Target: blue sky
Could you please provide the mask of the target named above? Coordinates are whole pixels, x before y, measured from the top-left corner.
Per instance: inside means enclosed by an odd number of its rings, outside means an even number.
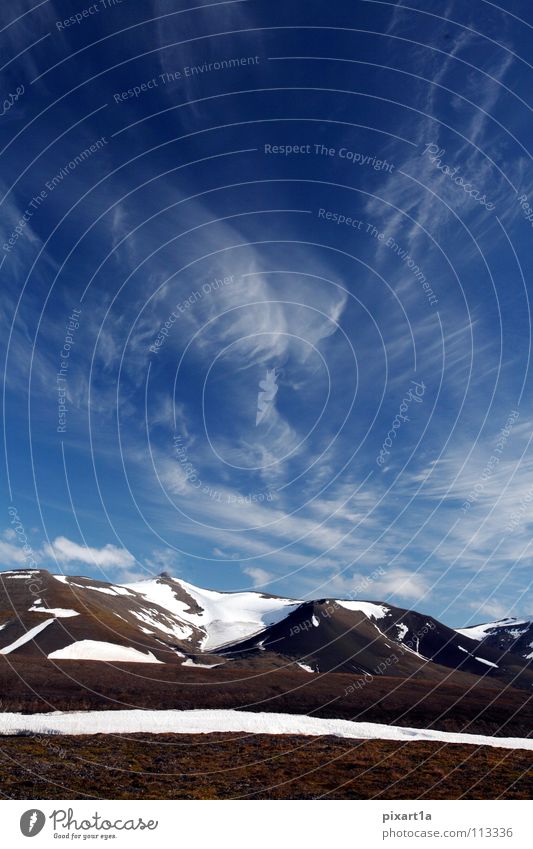
[[[186,5],[167,2],[47,3],[14,2],[2,15],[4,105],[0,123],[2,170],[2,352],[5,386],[3,489],[5,528],[0,540],[1,568],[23,568],[30,554],[41,567],[123,581],[165,570],[199,585],[230,590],[248,587],[300,597],[363,596],[421,609],[455,625],[510,615],[531,615],[530,589],[533,480],[529,297],[533,187],[529,163],[531,67],[527,62],[531,11],[523,0],[424,2],[271,3],[266,0]]]

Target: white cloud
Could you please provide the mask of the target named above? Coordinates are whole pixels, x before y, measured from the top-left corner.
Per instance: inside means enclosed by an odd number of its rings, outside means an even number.
[[[26,558],[23,549],[20,547],[0,540],[0,564],[3,566],[26,565]]]
[[[125,549],[108,544],[99,549],[78,544],[60,535],[50,545],[46,543],[44,550],[47,555],[52,556],[61,563],[80,562],[93,567],[128,569],[135,565],[135,558]]]
[[[242,569],[243,573],[251,578],[254,587],[262,586],[272,581],[274,576],[267,571],[259,567],[247,566]]]
[[[213,555],[218,558],[226,560],[240,560],[241,558],[238,552],[232,551],[225,551],[220,548],[215,546],[212,551]]]
[[[172,549],[168,548],[162,548],[153,550],[150,558],[145,559],[146,566],[153,572],[159,573],[163,571],[173,574],[180,565],[180,555]]]
[[[416,601],[426,596],[430,588],[430,583],[423,575],[400,568],[395,568],[387,571],[385,575],[376,579],[372,586],[380,598],[385,598],[391,595],[411,601]]]
[[[411,602],[418,602],[429,594],[432,582],[425,576],[405,568],[397,567],[387,569],[380,566],[369,574],[352,573],[348,574],[342,573],[335,574],[325,583],[319,586],[321,595],[327,593],[338,598],[348,598],[371,599],[377,601],[391,601],[391,596]],[[316,589],[306,594],[311,596],[316,595]],[[393,598],[392,603],[396,603]]]
[[[484,602],[471,602],[468,606],[476,612],[473,618],[480,617],[482,619],[485,617],[493,618],[497,620],[505,617],[509,615],[509,607],[495,600],[491,600]],[[481,620],[477,619],[475,625]]]

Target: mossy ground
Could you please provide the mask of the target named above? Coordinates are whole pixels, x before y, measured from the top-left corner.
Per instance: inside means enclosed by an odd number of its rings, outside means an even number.
[[[247,798],[274,799],[459,799],[531,798],[533,752],[420,742],[360,741],[290,736],[211,734],[207,735],[149,735],[33,738],[29,737],[4,737],[0,742],[0,787],[4,799],[224,799]]]

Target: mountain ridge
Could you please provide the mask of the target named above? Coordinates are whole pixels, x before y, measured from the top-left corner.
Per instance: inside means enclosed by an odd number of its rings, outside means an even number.
[[[348,599],[297,600],[254,591],[222,592],[201,588],[166,573],[141,581],[121,584],[80,576],[55,575],[47,570],[13,570],[0,573],[0,655],[39,657],[55,663],[90,661],[126,663],[180,664],[206,670],[237,662],[267,667],[278,664],[294,664],[308,673],[338,672],[373,676],[445,678],[451,670],[522,687],[533,688],[532,657],[533,625],[523,620],[509,620],[463,629],[453,629],[430,616],[383,602]]]

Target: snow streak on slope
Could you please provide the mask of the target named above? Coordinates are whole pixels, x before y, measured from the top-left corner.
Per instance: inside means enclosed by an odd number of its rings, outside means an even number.
[[[533,740],[522,738],[503,738],[416,728],[409,728],[373,723],[320,718],[304,715],[228,710],[193,710],[187,711],[165,710],[114,710],[43,714],[26,714],[6,713],[0,714],[0,733],[6,735],[24,734],[28,733],[81,735],[85,734],[156,733],[202,734],[228,732],[283,735],[289,734],[311,736],[334,736],[352,739],[373,739],[394,740],[402,742],[415,741],[431,741],[511,749],[533,750]]]
[[[498,665],[494,663],[483,658],[477,656],[472,653],[467,649],[459,645],[458,644],[458,649],[463,652],[467,654],[475,660],[490,667],[498,668]]]
[[[0,654],[6,655],[19,648],[35,637],[55,620],[53,618],[40,623],[29,630],[15,641],[9,645],[0,650]]]
[[[41,606],[37,603],[28,609],[29,612],[35,612],[51,614],[57,618],[70,618],[79,615],[79,612],[71,609],[61,608],[48,608]]]

